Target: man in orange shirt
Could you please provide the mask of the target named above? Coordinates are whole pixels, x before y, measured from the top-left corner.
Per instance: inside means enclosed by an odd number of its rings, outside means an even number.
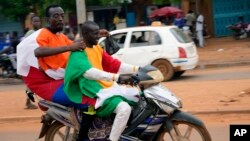
[[[48,23],[48,27],[40,29],[24,39],[17,47],[17,73],[23,76],[24,81],[29,88],[35,93],[44,99],[64,104],[65,101],[60,99],[60,97],[54,95],[60,85],[63,84],[64,72],[70,52],[71,51],[81,50],[84,49],[83,41],[80,40],[73,42],[70,40],[62,33],[64,25],[64,11],[60,6],[56,5],[51,5],[46,8],[46,20]],[[68,104],[66,101],[66,106]]]
[[[35,93],[40,97],[46,100],[52,101],[66,106],[69,105],[71,106],[76,104],[71,102],[65,94],[63,90],[64,71],[67,63],[70,51],[84,50],[84,44],[82,39],[73,42],[65,36],[62,32],[64,25],[64,11],[60,6],[56,5],[51,5],[46,8],[46,20],[48,23],[48,27],[40,29],[24,39],[17,47],[17,73],[22,76],[25,83],[30,89],[31,91]],[[108,34],[107,30],[100,30],[100,36],[105,36]],[[78,104],[75,106],[83,106]]]

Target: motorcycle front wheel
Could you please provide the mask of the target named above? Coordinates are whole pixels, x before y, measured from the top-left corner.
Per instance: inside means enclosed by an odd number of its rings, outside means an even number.
[[[173,129],[169,132],[162,129],[160,132],[158,138],[157,136],[157,141],[211,141],[211,137],[209,133],[205,127],[203,126],[199,126],[189,122],[185,121],[173,121]]]
[[[74,141],[76,138],[76,130],[75,130],[72,128],[68,127],[57,121],[53,123],[48,130],[45,136],[45,141]]]

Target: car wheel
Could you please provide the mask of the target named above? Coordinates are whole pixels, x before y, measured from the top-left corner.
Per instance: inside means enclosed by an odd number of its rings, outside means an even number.
[[[177,78],[181,76],[185,71],[178,71],[174,73],[174,77]]]
[[[164,81],[168,81],[169,80],[173,77],[174,73],[173,67],[172,66],[168,61],[162,60],[158,60],[156,61],[152,64],[152,65],[159,69],[162,73],[164,77]]]

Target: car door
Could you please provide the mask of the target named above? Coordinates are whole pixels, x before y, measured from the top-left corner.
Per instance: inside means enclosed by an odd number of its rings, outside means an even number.
[[[159,54],[161,54],[162,45],[162,41],[157,31],[151,30],[141,30],[139,31],[130,31],[128,32],[124,48],[115,54],[115,57],[119,58],[121,60],[126,63],[142,66],[144,66],[148,64],[151,64],[151,62],[159,57]]]

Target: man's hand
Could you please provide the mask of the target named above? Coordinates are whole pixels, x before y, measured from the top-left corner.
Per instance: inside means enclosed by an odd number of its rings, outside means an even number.
[[[75,51],[80,50],[80,51],[85,49],[86,47],[86,46],[83,40],[82,39],[80,40],[76,40],[70,47],[70,51]]]
[[[99,32],[99,36],[102,37],[107,37],[109,35],[109,31],[108,31],[105,29],[100,29]]]
[[[126,75],[121,74],[123,75],[119,75],[119,77],[117,83],[121,84],[125,84],[133,86],[138,84],[140,80],[136,77],[135,79],[135,76],[124,74]]]

